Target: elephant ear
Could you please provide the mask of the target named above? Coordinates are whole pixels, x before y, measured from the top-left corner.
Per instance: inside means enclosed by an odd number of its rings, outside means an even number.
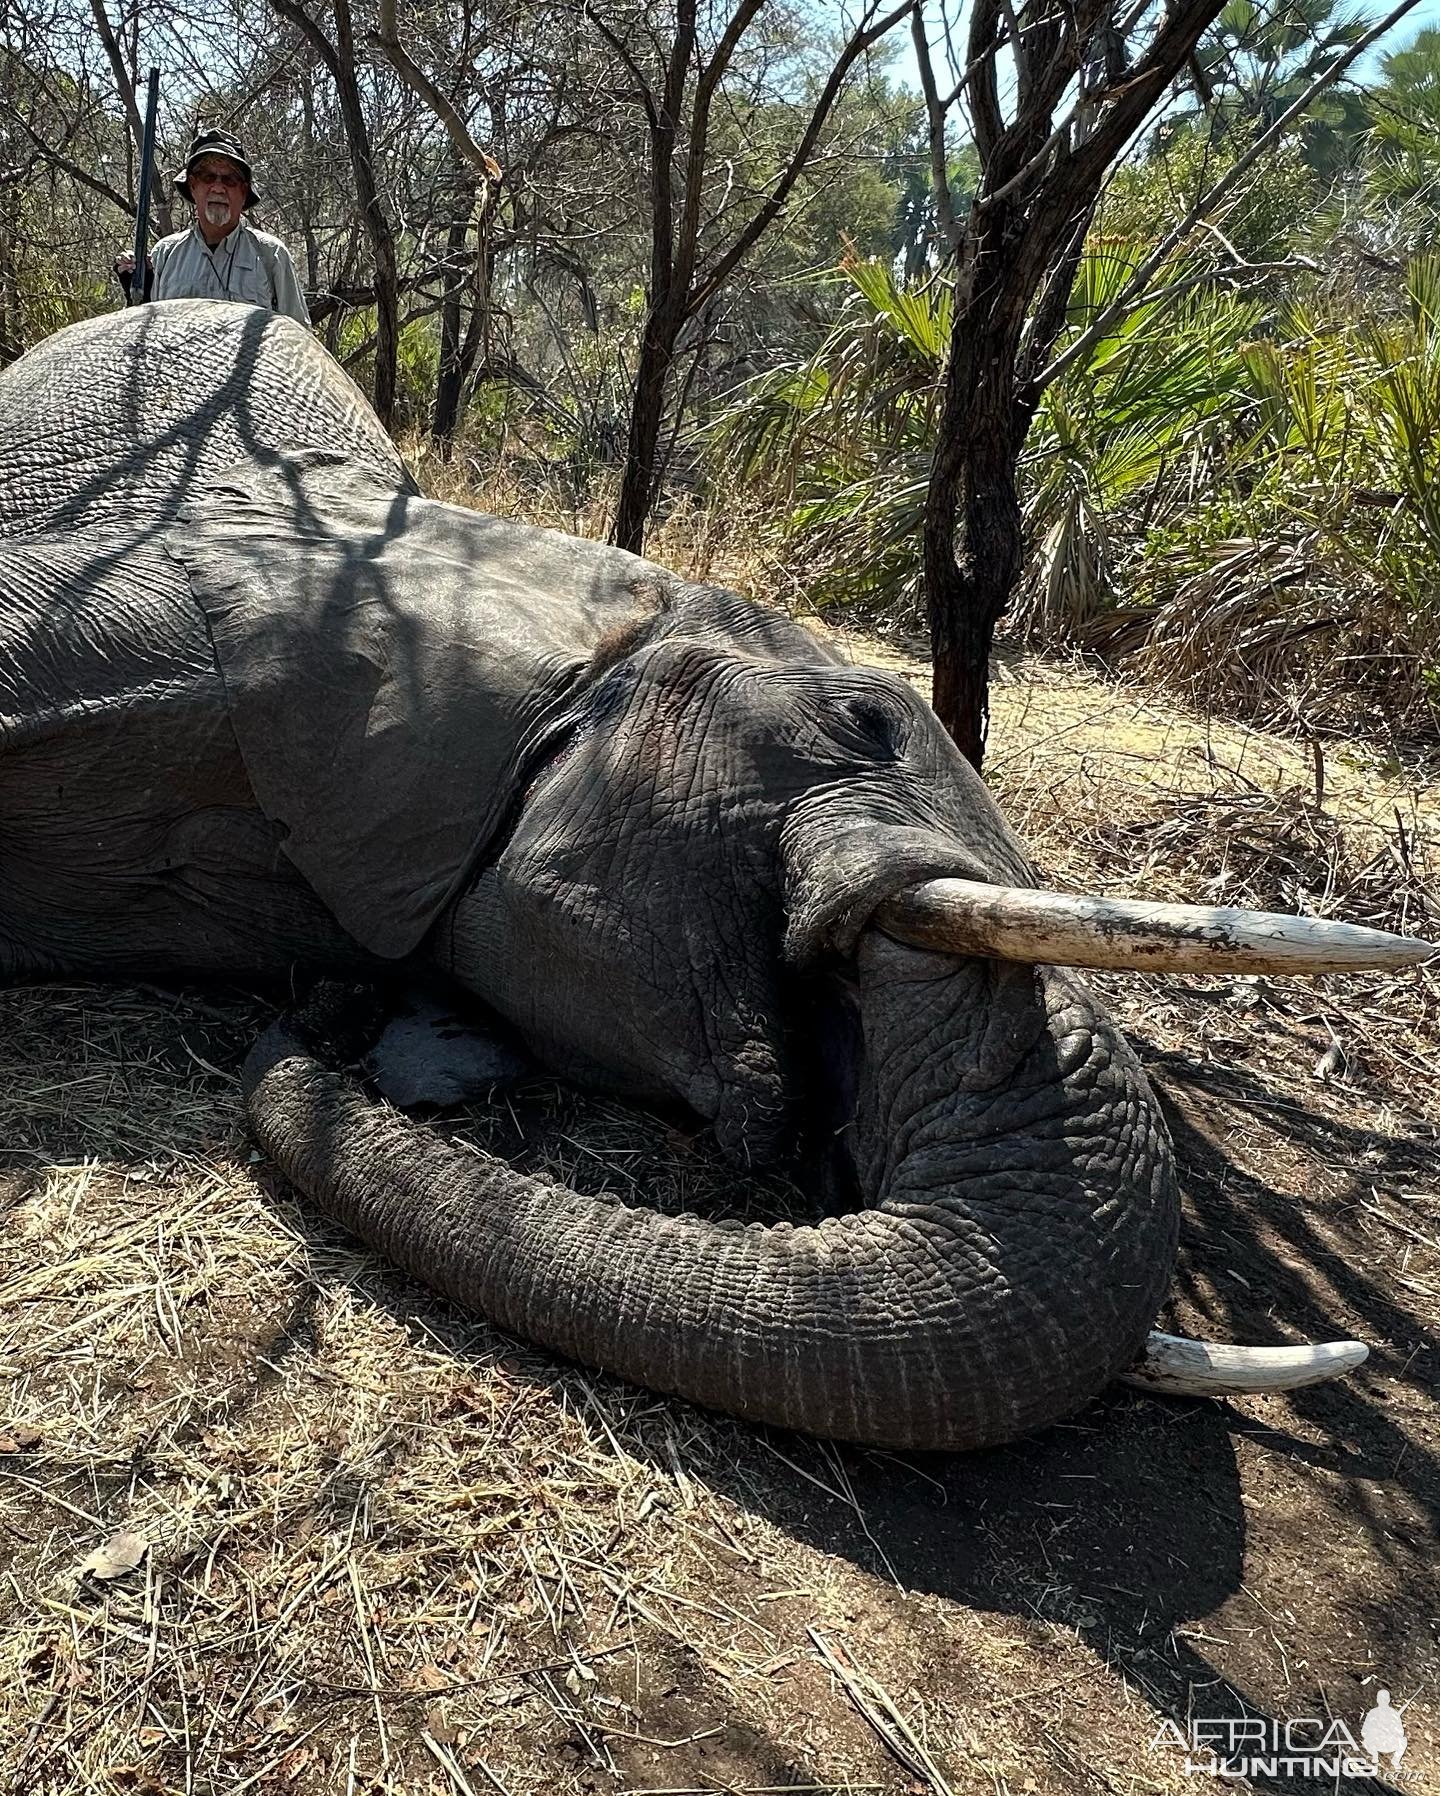
[[[620,551],[427,500],[386,485],[343,459],[313,453],[227,470],[186,506],[166,546],[182,564],[211,631],[236,736],[258,804],[286,832],[283,849],[346,931],[373,954],[397,958],[413,951],[491,841],[539,753],[555,739],[591,666],[669,603],[673,581],[661,569]]]

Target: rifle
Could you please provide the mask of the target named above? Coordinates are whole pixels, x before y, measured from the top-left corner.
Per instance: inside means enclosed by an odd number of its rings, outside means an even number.
[[[153,169],[159,80],[159,69],[149,70],[147,101],[138,181],[134,247],[134,263],[126,304],[142,303],[145,295],[147,268],[150,198]]]

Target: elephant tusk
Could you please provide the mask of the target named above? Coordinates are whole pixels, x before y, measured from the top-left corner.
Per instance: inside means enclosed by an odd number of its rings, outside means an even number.
[[[913,947],[1029,963],[1156,972],[1229,972],[1312,975],[1363,970],[1396,970],[1440,954],[1440,944],[1333,921],[1251,910],[1064,895],[1047,891],[942,878],[905,889],[878,906],[872,921],[891,938]]]
[[[1120,1377],[1122,1382],[1163,1394],[1217,1397],[1295,1390],[1341,1376],[1361,1365],[1368,1358],[1369,1348],[1359,1341],[1339,1341],[1292,1347],[1244,1347],[1189,1339],[1151,1331],[1143,1355]]]

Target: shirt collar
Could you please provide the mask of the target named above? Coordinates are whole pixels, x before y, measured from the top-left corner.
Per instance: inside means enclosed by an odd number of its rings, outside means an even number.
[[[191,230],[200,247],[201,251],[213,259],[223,254],[228,259],[232,259],[243,234],[247,228],[243,217],[227,235],[212,249],[200,231],[197,222],[192,223]]]

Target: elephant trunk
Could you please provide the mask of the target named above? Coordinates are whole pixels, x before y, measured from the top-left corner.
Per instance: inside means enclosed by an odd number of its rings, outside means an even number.
[[[327,1071],[279,1027],[259,1043],[245,1072],[246,1097],[258,1139],[288,1177],[326,1212],[427,1284],[522,1337],[635,1382],[747,1418],[868,1444],[915,1449],[973,1448],[1005,1441],[1074,1409],[1137,1356],[1166,1284],[1176,1236],[1176,1203],[1163,1127],[1131,1054],[1083,992],[1060,973],[930,955],[865,932],[856,957],[854,993],[863,1045],[850,1147],[867,1207],[805,1227],[679,1218],[582,1195],[449,1145]]]

